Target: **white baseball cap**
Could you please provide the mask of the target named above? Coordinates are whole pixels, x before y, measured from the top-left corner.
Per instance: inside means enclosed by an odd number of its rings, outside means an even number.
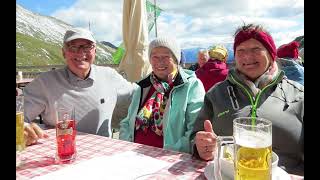
[[[73,40],[78,39],[85,39],[90,41],[96,43],[95,39],[94,39],[92,34],[89,30],[82,28],[76,27],[78,28],[73,28],[66,31],[65,36],[64,34],[63,42],[66,43]]]

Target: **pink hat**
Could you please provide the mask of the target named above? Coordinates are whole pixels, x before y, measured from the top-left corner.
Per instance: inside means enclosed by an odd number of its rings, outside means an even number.
[[[298,42],[294,41],[290,42],[292,43],[285,44],[279,47],[277,51],[277,56],[280,58],[298,58],[299,52],[298,48],[300,44]]]

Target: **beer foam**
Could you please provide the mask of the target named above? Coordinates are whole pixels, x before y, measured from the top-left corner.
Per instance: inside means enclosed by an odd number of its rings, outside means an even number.
[[[239,130],[239,132],[234,134],[236,144],[240,145],[241,146],[253,148],[264,148],[272,145],[272,137],[271,135],[266,133],[267,132],[256,132],[244,130]]]
[[[20,111],[16,111],[16,115],[22,114],[24,112]]]

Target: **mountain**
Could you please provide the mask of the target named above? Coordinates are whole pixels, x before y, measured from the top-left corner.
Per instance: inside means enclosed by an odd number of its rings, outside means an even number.
[[[293,40],[299,42],[300,45],[299,48],[300,49],[304,48],[304,35],[297,37]]]
[[[16,5],[16,66],[30,66],[53,65],[59,65],[64,64],[64,59],[63,59],[61,50],[62,46],[62,41],[64,34],[66,30],[72,28],[73,26],[53,17],[48,16],[44,16],[30,11],[17,4]],[[116,49],[112,47],[106,46],[98,42],[97,43],[97,50],[95,64],[112,64],[113,62],[111,53],[112,54]]]
[[[211,46],[209,47],[198,47],[194,48],[182,49],[183,54],[184,54],[186,61],[185,63],[196,63],[197,61],[197,55],[199,50],[202,49],[210,49],[211,47]],[[228,56],[227,63],[231,63],[232,62],[234,58],[233,51],[233,44],[231,43],[227,44],[222,44],[227,48],[228,52]]]
[[[202,48],[198,47],[200,48],[194,48],[182,49],[182,52],[185,58],[185,63],[196,63],[197,61],[197,55],[198,51]]]
[[[118,47],[109,42],[103,41],[100,42],[100,43],[106,46],[110,47],[114,49],[117,49]]]

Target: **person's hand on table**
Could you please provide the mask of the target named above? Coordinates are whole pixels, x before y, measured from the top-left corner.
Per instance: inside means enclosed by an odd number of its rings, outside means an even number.
[[[200,131],[196,133],[195,142],[198,153],[200,157],[201,158],[208,161],[209,160],[213,160],[214,156],[214,153],[216,149],[216,135],[213,131],[211,122],[209,120],[205,120],[204,123],[204,131]]]
[[[34,144],[39,140],[37,139],[43,138],[47,138],[49,137],[47,133],[40,128],[36,123],[31,123],[29,124],[24,126],[24,128],[25,142],[27,146]]]

